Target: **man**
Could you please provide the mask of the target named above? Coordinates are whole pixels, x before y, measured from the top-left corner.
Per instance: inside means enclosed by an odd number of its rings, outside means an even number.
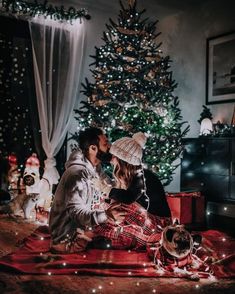
[[[92,227],[100,224],[120,222],[124,220],[125,212],[119,209],[120,204],[111,204],[107,210],[98,209],[94,209],[95,200],[99,199],[100,193],[96,187],[97,178],[102,180],[105,177],[101,170],[100,166],[101,162],[110,160],[111,156],[108,151],[110,147],[110,143],[101,129],[95,128],[89,128],[79,133],[79,150],[74,151],[65,165],[66,169],[60,181],[56,191],[55,196],[50,213],[49,222],[49,226],[52,240],[51,251],[72,253],[85,249],[87,242],[92,240]]]

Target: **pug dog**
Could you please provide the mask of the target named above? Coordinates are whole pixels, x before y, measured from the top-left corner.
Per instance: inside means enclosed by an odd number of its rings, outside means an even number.
[[[201,235],[197,234],[192,234],[187,230],[185,229],[184,225],[180,225],[177,219],[172,225],[168,225],[162,230],[161,237],[160,241],[154,247],[150,247],[148,251],[149,255],[152,260],[153,257],[156,267],[157,271],[159,270],[161,272],[165,270],[170,271],[185,277],[185,278],[196,281],[200,279],[198,274],[194,271],[199,269],[203,265],[203,261],[198,257],[195,254],[196,249],[200,247],[202,239]]]
[[[172,226],[168,226],[163,230],[162,235],[162,240],[161,238],[162,245],[167,252],[172,256],[178,259],[180,259],[184,258],[189,255],[192,251],[193,247],[193,238],[189,232],[185,229],[183,225],[182,225],[177,224]]]
[[[49,181],[45,178],[44,177],[40,178],[39,170],[38,168],[34,168],[26,167],[24,171],[23,177],[23,181],[25,185],[26,189],[26,193],[27,195],[34,194],[39,194],[38,200],[37,202],[37,206],[43,207],[47,212],[50,208],[51,203],[53,194],[52,193],[52,186]]]
[[[193,250],[200,246],[201,240],[201,235],[192,235],[189,231],[185,229],[184,225],[180,225],[177,220],[174,224],[165,227],[162,232],[161,237],[159,244],[155,253],[155,258],[158,263],[164,266],[169,267],[169,269],[174,270],[174,268],[181,268],[188,265],[191,265],[193,260],[192,258]]]
[[[34,168],[26,167],[23,174],[23,182],[25,186],[26,190],[26,194],[28,195],[34,193],[38,193],[40,192],[38,186],[40,179],[39,169],[38,168]]]

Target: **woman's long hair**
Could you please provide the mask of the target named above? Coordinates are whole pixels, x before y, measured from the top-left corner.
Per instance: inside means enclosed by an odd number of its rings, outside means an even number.
[[[138,170],[141,169],[141,166],[135,166],[124,161],[116,157],[117,159],[117,164],[114,169],[113,174],[116,181],[116,187],[118,188],[127,189],[131,183],[133,179],[133,178],[137,173]]]

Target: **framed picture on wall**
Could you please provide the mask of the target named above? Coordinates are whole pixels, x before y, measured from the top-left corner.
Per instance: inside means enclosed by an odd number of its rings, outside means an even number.
[[[215,37],[209,38],[207,40],[206,80],[206,104],[213,104],[235,102],[235,31],[226,34]]]

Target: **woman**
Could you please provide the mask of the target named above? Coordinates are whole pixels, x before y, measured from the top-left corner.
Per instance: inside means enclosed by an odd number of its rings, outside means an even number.
[[[142,169],[142,162],[143,148],[146,142],[146,137],[142,132],[134,134],[132,138],[126,137],[120,139],[114,142],[110,148],[110,152],[113,156],[111,162],[114,167],[114,176],[116,183],[115,187],[110,190],[109,197],[113,202],[122,202],[121,208],[126,210],[127,214],[125,219],[122,223],[98,225],[94,231],[94,235],[108,239],[108,247],[119,249],[129,248],[136,249],[141,249],[149,244],[155,244],[160,240],[162,229],[171,223],[171,213],[165,195],[164,190],[161,183],[155,175],[148,171]]]
[[[143,170],[142,165],[142,160],[143,148],[146,142],[146,136],[141,132],[134,134],[132,138],[126,137],[120,139],[114,142],[111,147],[110,152],[113,156],[111,163],[114,165],[114,177],[116,181],[116,188],[111,189],[109,196],[110,198],[122,203],[129,204],[136,201],[145,208],[152,214],[163,217],[171,217],[171,213],[167,202],[164,189],[158,177],[149,170]]]

